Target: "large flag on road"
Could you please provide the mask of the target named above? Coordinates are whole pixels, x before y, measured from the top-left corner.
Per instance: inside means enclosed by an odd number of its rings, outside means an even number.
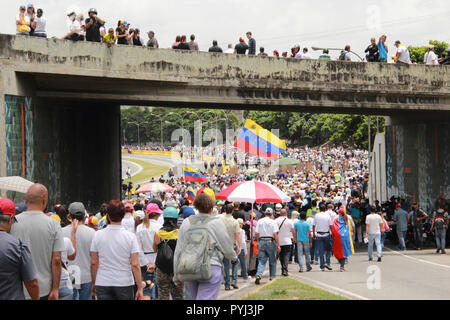
[[[351,233],[351,228],[350,221],[347,222],[348,224],[345,223],[344,217],[340,216],[335,219],[333,225],[331,229],[332,233],[333,243],[332,251],[336,259],[343,259],[351,256],[354,252]]]
[[[269,131],[263,128],[251,119],[247,119],[244,126],[235,142],[234,146],[245,152],[274,160],[278,158],[278,155],[284,153],[286,150],[286,145],[285,140],[280,139]]]
[[[207,178],[199,172],[193,169],[186,166],[183,167],[184,173],[184,177],[185,181],[194,182],[207,182]]]

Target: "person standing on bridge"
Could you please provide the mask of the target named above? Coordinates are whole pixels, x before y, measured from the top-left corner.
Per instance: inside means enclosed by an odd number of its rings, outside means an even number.
[[[188,45],[189,45],[190,50],[195,51],[199,51],[199,48],[198,44],[195,40],[195,36],[193,33],[190,37],[190,41],[191,40]]]
[[[387,38],[386,35],[382,35],[379,39],[378,46],[379,57],[378,62],[387,62],[388,47],[387,47],[385,43]]]
[[[221,47],[218,46],[217,40],[213,40],[212,45],[213,43],[213,46],[209,48],[208,52],[223,52]]]
[[[33,29],[34,29],[33,36],[38,37],[42,37],[46,38],[47,37],[46,30],[46,19],[43,15],[43,11],[42,9],[38,9],[37,11],[37,15],[33,20],[31,24]]]
[[[125,28],[129,25],[128,24],[127,22],[123,20],[119,20],[118,23],[118,27],[116,28],[117,44],[126,45],[128,45],[128,41],[127,38],[129,37],[128,30]]]
[[[30,26],[31,25],[30,18],[25,14],[26,10],[26,7],[22,5],[19,10],[20,10],[19,14],[16,18],[16,23],[17,29],[16,34],[19,35],[29,35],[31,29]]]
[[[411,64],[410,55],[410,53],[406,46],[405,46],[400,42],[402,41],[397,40],[395,43],[395,48],[396,46],[397,50],[395,58],[394,58],[396,63],[401,64]]]
[[[256,42],[254,38],[253,39],[252,34],[250,31],[246,33],[247,38],[249,39],[248,44],[248,55],[255,55],[256,53]]]
[[[246,52],[249,48],[249,47],[245,42],[244,38],[242,37],[239,38],[239,42],[235,47],[234,54],[244,54],[244,56]]]
[[[97,11],[95,8],[91,8],[88,13],[89,17],[90,18],[87,18],[85,22],[86,34],[86,41],[95,42],[101,42],[100,28],[105,24],[104,20],[98,17],[97,15]]]
[[[157,39],[155,37],[155,33],[153,31],[149,31],[148,34],[149,41],[148,39],[147,43],[147,47],[152,48],[159,48],[159,45]]]

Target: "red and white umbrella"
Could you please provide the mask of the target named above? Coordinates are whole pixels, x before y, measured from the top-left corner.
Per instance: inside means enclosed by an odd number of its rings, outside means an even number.
[[[258,203],[276,203],[289,202],[291,198],[278,188],[268,183],[259,181],[252,180],[237,183],[230,186],[222,191],[216,195],[216,200],[227,200],[231,202],[237,201],[241,202]]]
[[[149,183],[142,186],[137,190],[136,189],[136,193],[159,193],[164,192],[169,193],[174,191],[175,189],[166,184],[165,184],[157,182],[153,183]]]

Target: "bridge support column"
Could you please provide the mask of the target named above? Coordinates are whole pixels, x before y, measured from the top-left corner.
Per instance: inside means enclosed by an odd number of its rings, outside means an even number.
[[[0,120],[5,140],[6,157],[2,156],[4,163],[2,174],[23,176],[30,180],[44,184],[49,189],[49,210],[56,204],[68,204],[75,201],[82,201],[89,210],[97,211],[101,203],[114,199],[120,199],[121,158],[120,153],[120,106],[94,102],[63,100],[51,100],[12,96],[5,96],[4,107],[4,117]],[[17,195],[9,194],[10,198]]]
[[[417,201],[421,208],[430,212],[434,207],[439,194],[450,200],[450,120],[445,118],[426,118],[422,116],[412,117],[387,117],[386,122],[386,132],[385,136],[386,150],[386,178],[388,199],[392,196],[399,196],[410,202]]]

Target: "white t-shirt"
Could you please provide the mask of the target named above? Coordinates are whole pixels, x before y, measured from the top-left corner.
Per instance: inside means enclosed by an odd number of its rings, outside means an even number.
[[[247,244],[245,231],[242,229],[240,229],[241,248],[243,248],[240,250],[243,250],[245,255],[248,253],[247,248]]]
[[[24,19],[23,19],[26,23],[30,23],[30,18],[26,15],[24,15]],[[21,21],[20,16],[21,15],[17,15],[16,17],[16,21]],[[17,33],[20,33],[19,29],[19,25],[17,25],[16,28]],[[28,32],[30,31],[30,27],[28,27]]]
[[[280,246],[287,245],[291,245],[293,236],[292,232],[293,226],[292,220],[287,218],[286,216],[280,216],[282,217],[278,217],[275,221],[280,227],[281,224],[281,228],[279,227],[279,231],[278,235],[279,239],[279,244]]]
[[[81,26],[79,21],[75,20],[74,21],[69,23],[69,32],[73,32],[72,31],[74,27],[76,29],[75,33],[80,34],[81,30]]]
[[[68,270],[65,269],[68,268],[68,264],[69,260],[68,261],[68,256],[72,255],[75,251],[70,239],[66,237],[63,238],[64,242],[65,250],[61,252],[61,259],[64,264],[67,268],[62,267],[61,270],[61,274],[60,281],[67,280],[70,278]]]
[[[308,217],[306,221],[311,227],[311,233],[313,237],[315,235],[317,235],[317,233],[315,232],[313,236],[313,234],[312,232],[313,228],[314,218],[310,217]]]
[[[127,230],[134,233],[135,231],[135,220],[133,216],[131,215],[126,215],[122,220],[122,226]]]
[[[258,220],[255,230],[255,232],[259,234],[260,238],[263,237],[272,237],[273,239],[273,234],[278,232],[279,231],[278,224],[272,219],[267,217],[261,218],[263,219]]]
[[[35,23],[36,21],[36,27],[34,33],[46,33],[46,18],[43,16],[39,17],[41,18],[37,17],[34,20]]]
[[[80,284],[83,284],[91,282],[90,264],[91,260],[90,255],[90,250],[93,238],[95,234],[95,230],[87,226],[83,225],[79,225],[76,232],[76,239],[77,253],[75,258],[73,261],[69,261],[69,266],[75,266],[79,267],[80,271]],[[68,225],[62,229],[63,237],[70,238],[71,234],[72,226]]]
[[[329,210],[325,212],[328,214],[329,214],[333,222],[334,222],[335,219],[339,217],[338,216],[333,210]]]
[[[299,59],[303,58],[303,53],[299,52],[295,55],[296,60],[297,59]]]
[[[316,236],[318,237],[322,237],[329,236],[330,234],[330,229],[329,227],[333,225],[333,221],[330,215],[326,212],[319,212],[314,216],[313,225],[314,227],[315,225]],[[318,232],[325,232],[328,234],[321,234]]]
[[[312,58],[309,52],[305,53],[302,54],[302,59],[312,59]]]
[[[144,223],[142,223],[137,227],[136,231],[136,235],[138,242],[140,248],[143,254],[144,255],[140,255],[140,265],[142,266],[146,265],[150,263],[154,264],[156,257],[156,253],[154,253],[153,248],[154,236],[157,231],[161,229],[162,225],[150,218],[149,223],[149,228],[146,227]]]
[[[109,225],[105,228],[96,232],[91,247],[91,252],[97,252],[99,257],[99,267],[97,272],[95,285],[102,286],[109,286],[122,287],[135,285],[134,279],[131,266],[130,258],[132,254],[140,252],[138,242],[135,234],[127,231],[122,226],[114,225]]]
[[[380,224],[383,223],[381,216],[377,214],[370,214],[366,216],[366,225],[370,226],[369,227],[368,233],[371,234],[381,234],[380,228]]]
[[[223,53],[233,54],[234,53],[234,49],[233,48],[229,48]]]
[[[436,62],[435,64],[438,65],[438,59],[435,53],[436,52],[431,51],[429,52],[427,52],[424,56],[424,63],[427,65],[433,65],[433,61],[437,61]]]
[[[400,53],[400,55],[398,59],[400,61],[409,64],[411,63],[409,50],[406,47],[402,45],[398,47],[397,53]]]

